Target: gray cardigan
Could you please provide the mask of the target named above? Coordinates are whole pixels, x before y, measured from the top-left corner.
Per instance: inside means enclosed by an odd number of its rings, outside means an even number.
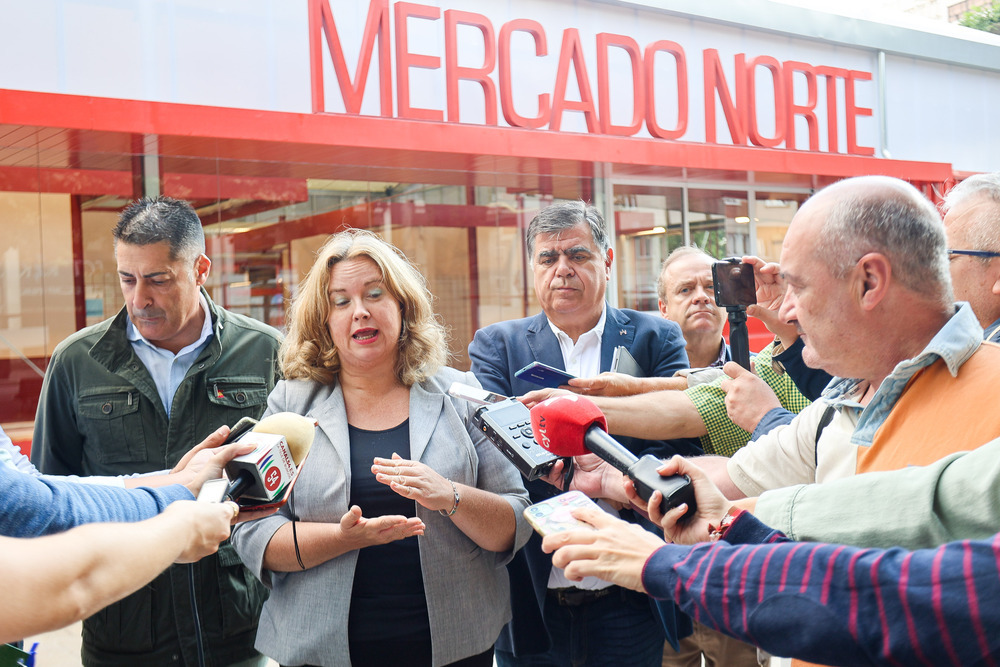
[[[277,515],[236,526],[232,540],[245,564],[271,591],[260,618],[256,649],[283,664],[350,665],[347,634],[349,605],[358,552],[352,551],[303,572],[270,572],[262,569],[263,554],[272,535],[291,518],[287,504]],[[417,516],[426,524],[425,535],[417,538],[431,630],[433,665],[442,665],[488,650],[510,617],[508,580],[505,566],[514,552],[492,553],[479,547],[446,518],[417,504]],[[445,393],[454,380],[479,387],[473,374],[445,368],[430,379],[411,388],[409,411],[410,455],[453,481],[497,493],[510,503],[517,519],[516,550],[526,543],[531,530],[521,514],[529,501],[517,471],[472,423],[473,405]],[[331,386],[305,381],[281,381],[268,398],[268,412],[289,411],[313,417],[319,422],[315,440],[293,494],[294,509],[300,521],[337,522],[347,510],[351,483],[348,433],[343,395],[339,385]]]

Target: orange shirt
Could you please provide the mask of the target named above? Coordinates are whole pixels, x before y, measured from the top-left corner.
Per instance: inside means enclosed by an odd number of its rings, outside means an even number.
[[[956,376],[952,376],[945,362],[939,358],[929,366],[918,371],[912,376],[884,422],[877,430],[871,446],[858,448],[856,473],[902,469],[910,465],[925,466],[953,453],[974,449],[1000,436],[1000,409],[993,408],[997,388],[1000,384],[1000,345],[984,342],[960,367]],[[792,659],[792,667],[811,667],[812,663]]]
[[[913,465],[927,465],[955,452],[974,449],[1000,436],[1000,410],[993,409],[994,401],[987,398],[995,395],[1000,382],[1000,345],[984,342],[960,368],[956,376],[952,376],[943,360],[939,359],[914,374],[875,435],[871,446],[858,448],[856,473],[901,469]]]

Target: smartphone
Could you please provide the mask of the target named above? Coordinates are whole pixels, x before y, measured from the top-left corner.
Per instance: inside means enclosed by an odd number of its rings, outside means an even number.
[[[574,376],[564,371],[536,361],[526,366],[515,373],[515,377],[548,388],[556,388],[562,385],[568,384],[568,380],[574,379]]]
[[[599,509],[596,503],[578,490],[574,490],[553,497],[530,506],[525,509],[523,513],[530,525],[542,536],[582,528],[593,529],[592,526],[572,516],[571,511],[576,508],[588,508]]]
[[[717,262],[712,265],[714,292],[716,305],[720,307],[743,307],[756,304],[756,291],[752,264],[742,262],[736,258],[728,258]]]
[[[465,400],[478,405],[487,405],[504,401],[508,398],[502,395],[483,389],[457,382],[453,382],[448,391],[449,395]]]
[[[242,417],[230,430],[230,432],[223,444],[230,444],[235,442],[240,437],[251,430],[257,425],[258,421],[250,417]]]
[[[615,348],[610,371],[621,373],[635,377],[644,377],[645,375],[641,368],[632,356],[624,346],[619,346]]]
[[[197,501],[204,502],[212,502],[217,503],[222,501],[225,497],[229,482],[225,477],[213,479],[205,481],[202,485],[197,496]]]

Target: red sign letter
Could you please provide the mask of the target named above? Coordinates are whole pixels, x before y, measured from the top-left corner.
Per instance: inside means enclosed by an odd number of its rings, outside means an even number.
[[[634,135],[642,125],[645,106],[645,91],[642,70],[642,59],[637,42],[630,37],[608,33],[598,33],[597,38],[597,56],[599,113],[601,132],[605,134],[628,136]],[[632,122],[628,125],[613,125],[611,121],[608,61],[608,47],[613,45],[622,48],[629,56],[631,62],[633,91],[633,113]]]
[[[856,106],[854,85],[855,81],[865,81],[873,79],[871,73],[851,70],[848,75],[845,82],[845,110],[847,141],[847,152],[850,154],[874,156],[874,147],[862,147],[857,145],[857,137],[856,124],[858,116],[872,116],[872,109]]]
[[[588,132],[595,134],[598,130],[598,121],[582,51],[578,30],[574,28],[564,30],[555,86],[549,130],[560,131],[562,113],[564,109],[584,112]],[[581,100],[578,102],[565,100],[569,64],[573,64]]]
[[[446,10],[444,14],[445,22],[445,59],[448,121],[460,122],[459,85],[459,80],[477,81],[483,87],[485,110],[485,125],[497,125],[497,104],[495,84],[489,75],[493,70],[496,62],[495,39],[492,23],[485,17],[478,14],[456,10]],[[463,67],[458,65],[457,40],[457,28],[459,24],[478,28],[482,34],[484,43],[484,62],[481,68]]]
[[[731,97],[718,54],[717,49],[706,49],[703,54],[705,83],[704,87],[706,143],[718,143],[716,137],[716,123],[715,94],[717,90],[728,125],[733,144],[745,146],[747,137],[745,118],[746,101],[745,70],[745,54],[737,54],[735,58],[736,100]]]
[[[808,130],[809,150],[814,151],[819,151],[818,126],[818,121],[815,111],[817,100],[816,74],[812,66],[804,62],[792,61],[784,61],[784,74],[787,99],[786,132],[786,148],[793,150],[797,149],[795,134],[795,116],[800,115],[805,118]],[[805,105],[799,105],[795,104],[794,85],[794,72],[802,72],[805,76],[807,95]]]
[[[837,106],[837,78],[847,78],[848,70],[824,66],[816,67],[816,72],[826,78],[827,101],[828,147],[828,153],[839,153]]]
[[[686,56],[681,46],[673,41],[661,40],[650,44],[645,48],[646,94],[647,107],[646,114],[646,128],[653,137],[665,139],[676,139],[682,137],[686,131],[688,120],[688,91],[686,61]],[[655,59],[656,53],[661,51],[669,53],[674,57],[676,68],[678,117],[676,127],[671,130],[664,129],[657,124],[656,116]]]
[[[538,115],[532,118],[523,117],[515,112],[512,98],[510,48],[511,34],[516,31],[528,32],[533,38],[535,43],[535,53],[539,56],[547,56],[547,44],[544,29],[539,23],[526,19],[515,19],[503,25],[500,32],[498,48],[499,54],[499,76],[501,108],[505,119],[512,127],[540,128],[548,122],[550,113],[548,93],[538,95]]]
[[[746,74],[749,93],[747,104],[747,125],[750,141],[757,146],[773,148],[782,144],[785,139],[786,111],[784,79],[782,75],[780,63],[774,58],[769,56],[758,56],[751,61],[747,67]],[[766,138],[761,134],[758,126],[756,96],[756,72],[758,66],[763,67],[770,71],[773,80],[774,110],[775,129],[773,138]]]
[[[311,85],[313,114],[325,111],[321,31],[325,34],[346,111],[355,114],[360,113],[361,106],[375,40],[379,41],[380,108],[382,116],[392,116],[391,65],[389,46],[389,31],[388,0],[371,0],[354,82],[350,79],[342,47],[328,0],[309,0],[309,41]]]
[[[418,18],[437,20],[441,14],[439,8],[398,1],[394,7],[395,13],[397,85],[398,111],[399,117],[411,118],[420,120],[443,121],[442,111],[414,107],[410,106],[409,91],[409,68],[414,67],[425,69],[438,69],[440,65],[440,57],[417,54],[413,54],[408,51],[408,36],[407,19],[411,16]]]

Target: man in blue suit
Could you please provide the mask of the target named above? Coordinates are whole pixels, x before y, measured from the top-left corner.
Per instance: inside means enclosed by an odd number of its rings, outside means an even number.
[[[532,317],[494,324],[478,331],[469,347],[472,369],[485,389],[508,396],[519,396],[540,387],[514,377],[515,372],[536,360],[580,377],[592,377],[609,370],[615,348],[624,345],[648,376],[668,376],[689,365],[684,340],[677,324],[656,316],[608,306],[604,300],[613,258],[603,218],[597,209],[578,201],[555,204],[541,211],[527,227],[527,248],[532,264],[535,292],[544,312]],[[495,656],[500,667],[519,666],[623,665],[660,665],[665,627],[676,626],[677,618],[659,620],[646,598],[592,578],[571,583],[541,550],[541,539],[536,534],[509,565],[513,619],[498,639]],[[638,455],[649,453],[665,458],[677,453],[689,455],[702,453],[694,442],[678,441],[671,443],[626,439],[622,443]],[[526,483],[532,502],[538,502],[560,491],[542,480]],[[601,500],[602,507],[618,516],[613,506]]]

